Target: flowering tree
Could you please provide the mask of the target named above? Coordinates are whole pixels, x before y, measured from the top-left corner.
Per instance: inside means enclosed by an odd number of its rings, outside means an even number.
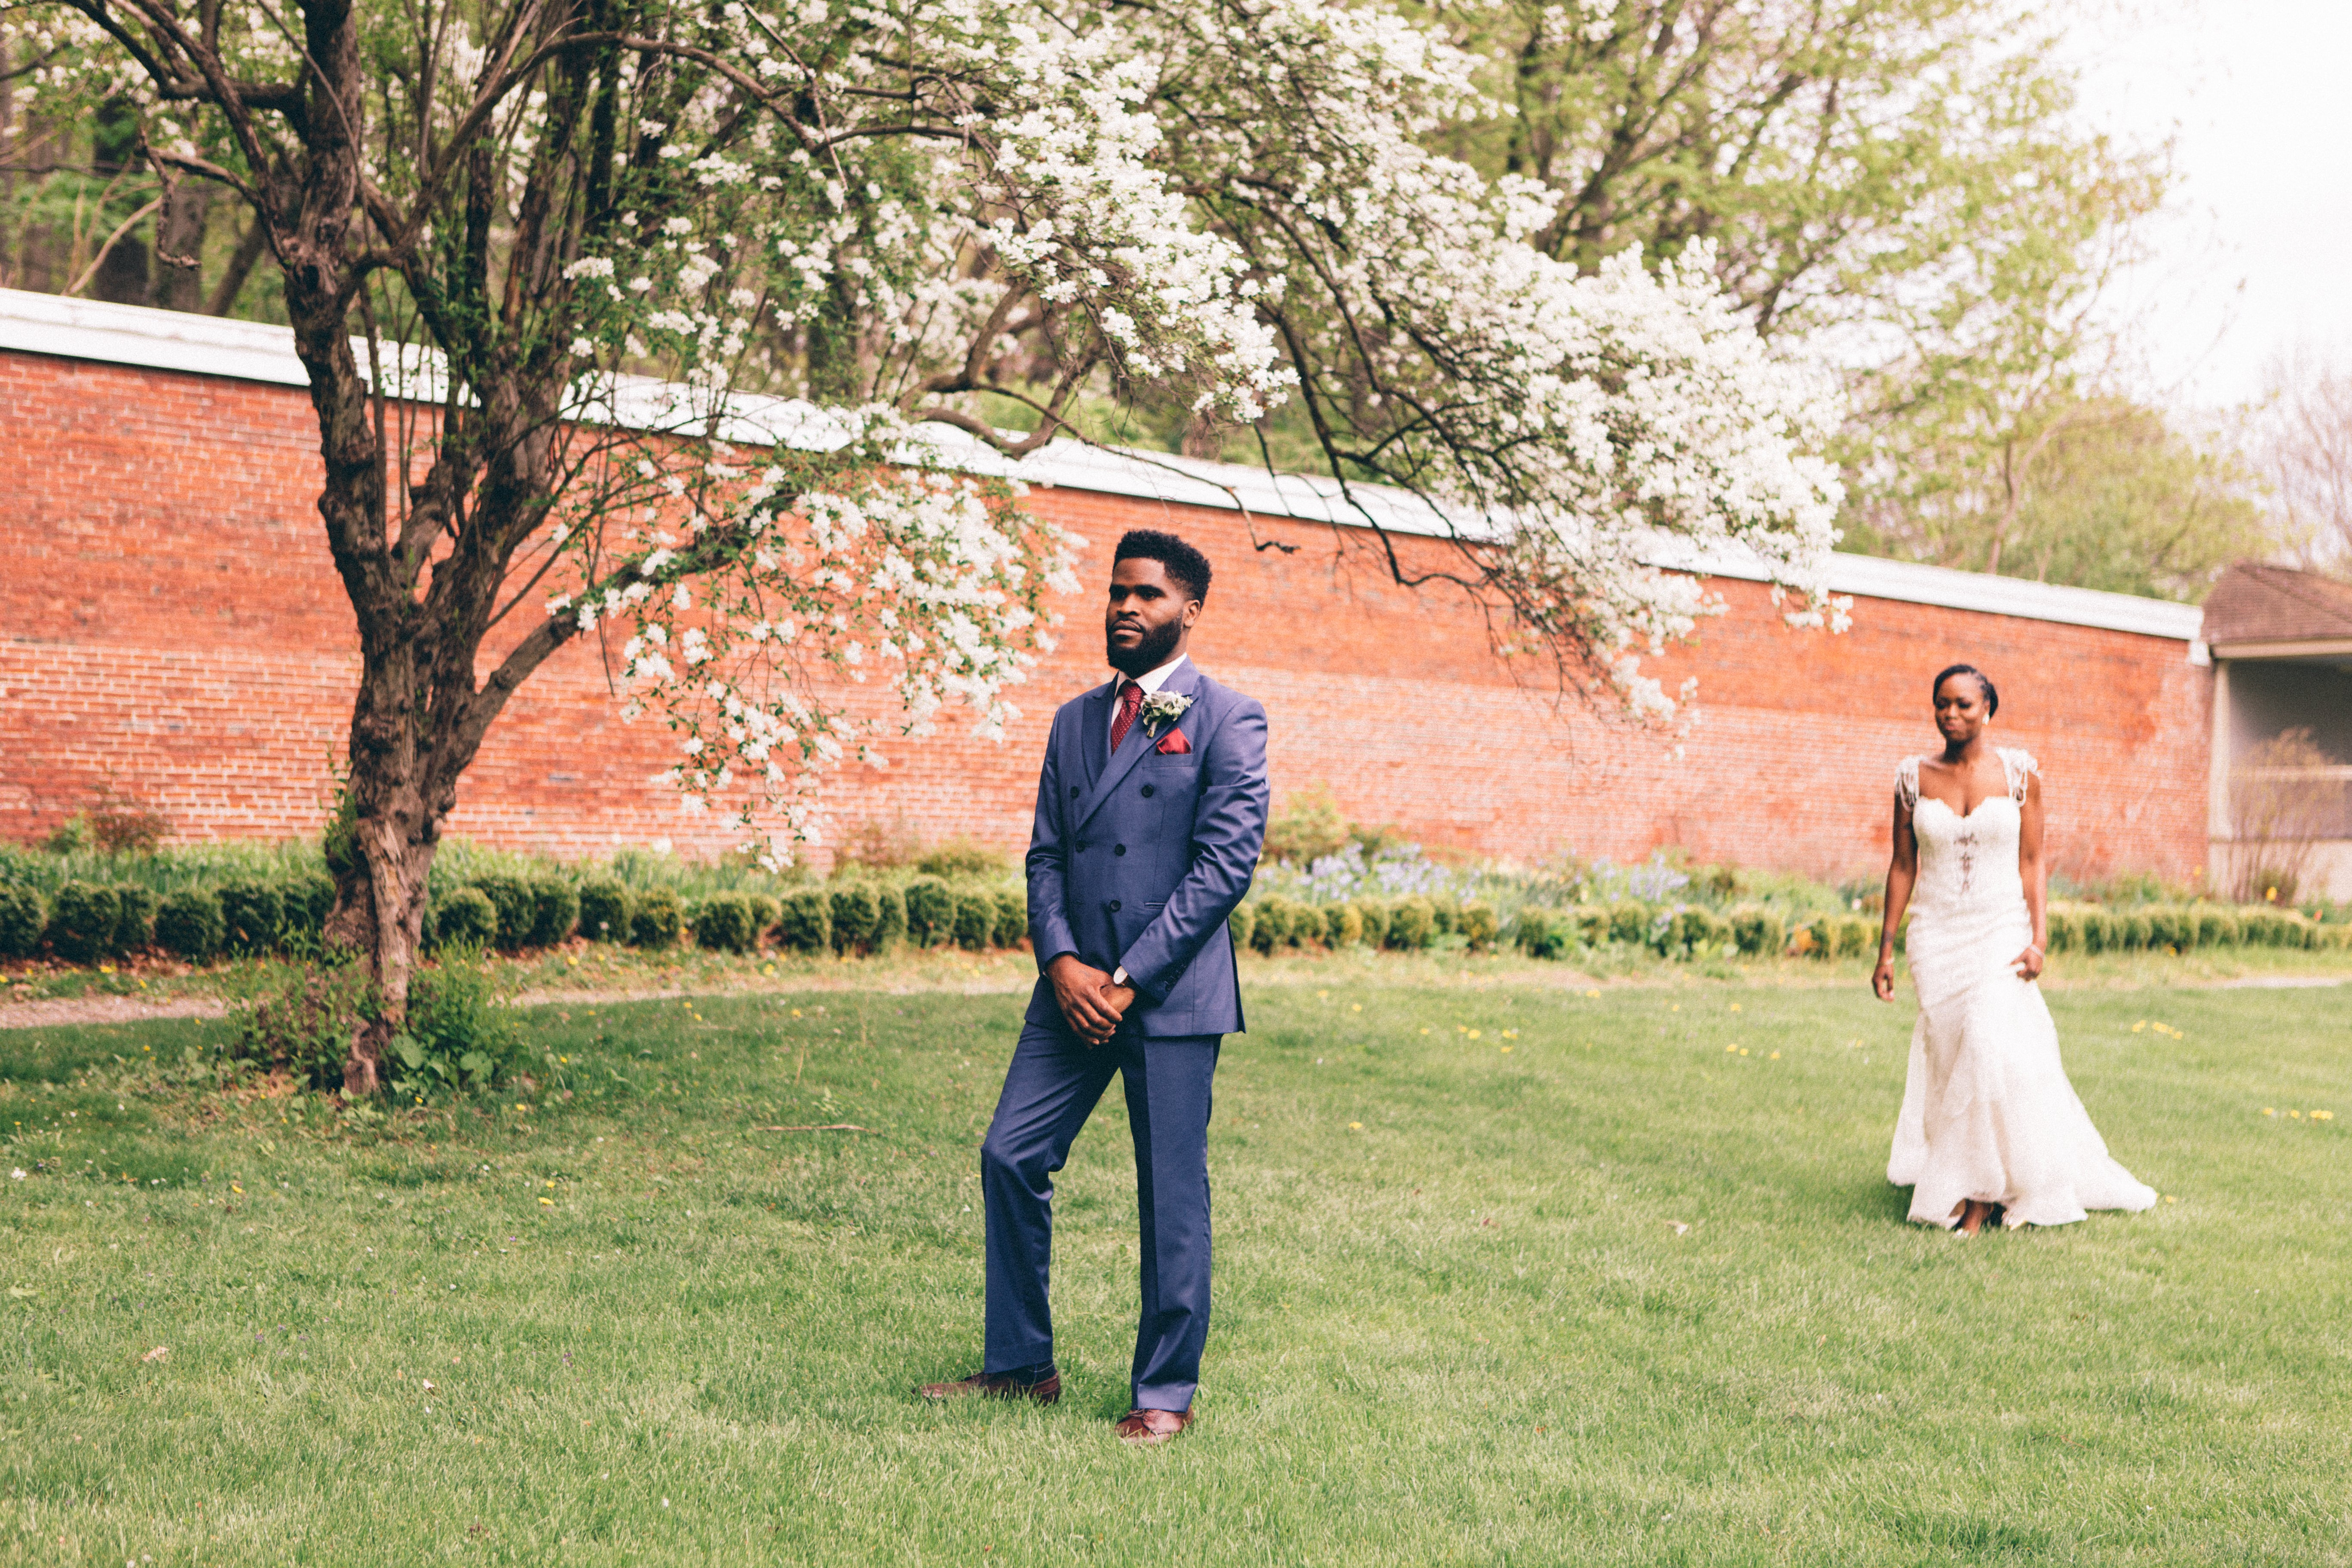
[[[809,779],[867,735],[824,699],[826,672],[885,672],[917,730],[951,698],[1001,724],[1005,692],[1046,638],[1043,597],[1066,578],[1072,543],[956,458],[985,447],[1013,457],[1068,434],[1082,396],[1147,381],[1244,425],[1297,390],[1336,474],[1400,483],[1424,498],[1456,547],[1447,575],[1501,613],[1510,637],[1649,711],[1672,707],[1633,661],[1708,607],[1695,584],[1654,567],[1662,538],[1757,550],[1821,617],[1811,575],[1832,538],[1835,476],[1806,455],[1827,417],[1809,386],[1771,360],[1698,269],[1612,262],[1588,277],[1523,243],[1553,210],[1546,192],[1428,153],[1420,139],[1447,118],[1479,112],[1464,60],[1386,9],[1305,0],[1212,0],[1172,9],[1089,0],[1053,12],[1004,0],[674,4],[669,0],[463,0],[420,7],[339,0],[61,0],[36,10],[38,91],[139,106],[141,153],[165,183],[208,182],[248,205],[276,261],[320,430],[326,539],[357,616],[364,663],[351,734],[352,844],[332,929],[372,955],[386,1016],[354,1041],[346,1078],[367,1089],[405,999],[431,856],[460,777],[512,692],[566,642],[605,636],[639,703],[679,731],[678,783],[692,799],[792,833],[804,826]],[[990,413],[1025,407],[1026,432],[1000,430]]]

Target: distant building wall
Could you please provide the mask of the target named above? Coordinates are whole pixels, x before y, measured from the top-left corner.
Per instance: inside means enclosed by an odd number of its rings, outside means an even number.
[[[1895,597],[1858,597],[1845,636],[1790,631],[1755,583],[1718,578],[1730,612],[1655,668],[1670,688],[1696,675],[1704,718],[1682,746],[1556,713],[1546,672],[1495,659],[1480,616],[1450,590],[1396,588],[1358,530],[1063,486],[1034,490],[1031,503],[1089,540],[1061,649],[1016,696],[1024,713],[1001,745],[971,738],[952,712],[930,739],[889,745],[890,769],[846,769],[829,792],[835,827],[899,821],[929,840],[964,834],[1012,848],[1024,842],[1041,742],[1053,707],[1102,679],[1095,592],[1118,532],[1137,525],[1175,528],[1209,552],[1218,574],[1194,647],[1202,668],[1268,705],[1276,795],[1325,783],[1352,816],[1395,824],[1435,847],[1531,859],[1563,849],[1624,859],[1678,846],[1694,857],[1846,879],[1883,868],[1891,775],[1901,755],[1934,747],[1927,683],[1942,664],[1968,658],[1997,675],[2003,704],[1995,733],[2042,756],[2057,866],[2081,877],[2134,868],[2188,878],[2206,860],[2209,679],[2186,638]],[[310,404],[299,386],[0,348],[7,463],[0,468],[0,837],[31,839],[72,813],[109,777],[164,810],[183,838],[270,837],[317,830],[356,678],[355,632],[314,510],[319,468]],[[561,653],[512,702],[463,784],[453,833],[574,857],[659,839],[707,854],[731,839],[655,780],[673,753],[658,723],[623,723],[592,641]],[[1935,584],[1961,575],[1865,562],[1863,581]],[[1435,541],[1406,541],[1418,557],[1444,550]]]

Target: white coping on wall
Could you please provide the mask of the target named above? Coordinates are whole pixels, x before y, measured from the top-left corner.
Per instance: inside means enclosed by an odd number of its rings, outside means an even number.
[[[1342,526],[1364,527],[1364,510],[1394,531],[1425,535],[1447,532],[1445,519],[1412,496],[1382,487],[1354,485],[1352,506],[1329,477],[1269,473],[1262,468],[1059,442],[1013,465],[969,441],[956,460],[1035,484]],[[297,386],[309,384],[285,327],[0,289],[0,350]],[[2202,663],[2201,611],[2194,605],[1838,552],[1828,567],[1827,586],[1836,594],[2049,621],[2184,641],[2192,660]],[[725,435],[739,441],[824,442],[823,412],[797,400],[757,396],[733,400]],[[647,378],[627,377],[583,414],[611,411],[626,423],[658,426],[676,416],[681,390]],[[1752,581],[1770,580],[1760,560],[1685,550],[1662,552],[1659,566]],[[416,395],[431,395],[424,374],[409,384]]]

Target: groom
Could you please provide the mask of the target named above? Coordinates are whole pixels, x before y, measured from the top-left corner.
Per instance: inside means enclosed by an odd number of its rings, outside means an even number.
[[[1116,1430],[1128,1444],[1161,1444],[1187,1427],[1210,1316],[1210,1206],[1205,1152],[1213,1079],[1223,1035],[1243,1029],[1234,959],[1224,921],[1250,885],[1267,821],[1266,720],[1263,706],[1205,678],[1187,658],[1187,644],[1210,587],[1211,565],[1196,548],[1169,532],[1130,531],[1116,549],[1106,612],[1106,655],[1118,678],[1060,708],[1048,734],[1027,866],[1030,929],[1041,973],[982,1154],[986,1238],[985,1363],[981,1373],[919,1390],[935,1401],[976,1394],[1053,1404],[1060,1395],[1048,1303],[1052,1179],[1115,1071],[1123,1078],[1135,1151],[1140,1224],[1141,1312],[1131,1374],[1131,1407]]]

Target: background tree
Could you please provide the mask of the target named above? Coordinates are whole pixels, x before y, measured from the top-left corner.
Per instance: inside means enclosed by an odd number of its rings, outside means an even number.
[[[1176,10],[922,0],[845,11],[646,0],[463,0],[448,5],[76,0],[32,11],[30,83],[50,108],[129,102],[162,201],[198,181],[242,204],[266,239],[320,427],[325,540],[355,612],[362,654],[331,931],[369,953],[386,1010],[353,1044],[347,1081],[367,1089],[404,1005],[432,855],[464,772],[513,691],[573,638],[600,637],[633,700],[677,731],[688,799],[779,828],[774,853],[808,827],[811,780],[875,735],[830,696],[829,679],[881,672],[918,731],[951,700],[999,727],[1072,545],[977,472],[1069,429],[1082,394],[1149,384],[1244,425],[1296,385],[1330,462],[1416,489],[1452,542],[1452,579],[1573,680],[1654,713],[1672,709],[1635,658],[1711,607],[1696,584],[1645,564],[1662,532],[1759,551],[1802,596],[1798,619],[1834,615],[1814,586],[1839,494],[1833,470],[1806,450],[1829,426],[1817,386],[1774,361],[1696,263],[1646,272],[1631,254],[1588,274],[1527,244],[1557,206],[1533,181],[1488,181],[1422,141],[1475,106],[1469,60],[1382,8],[1223,1]],[[982,399],[1029,408],[1033,430],[999,430]]]
[[[2271,368],[2272,390],[2260,453],[2273,492],[2284,542],[2311,567],[2352,568],[2352,372],[2308,345],[2283,354]]]

